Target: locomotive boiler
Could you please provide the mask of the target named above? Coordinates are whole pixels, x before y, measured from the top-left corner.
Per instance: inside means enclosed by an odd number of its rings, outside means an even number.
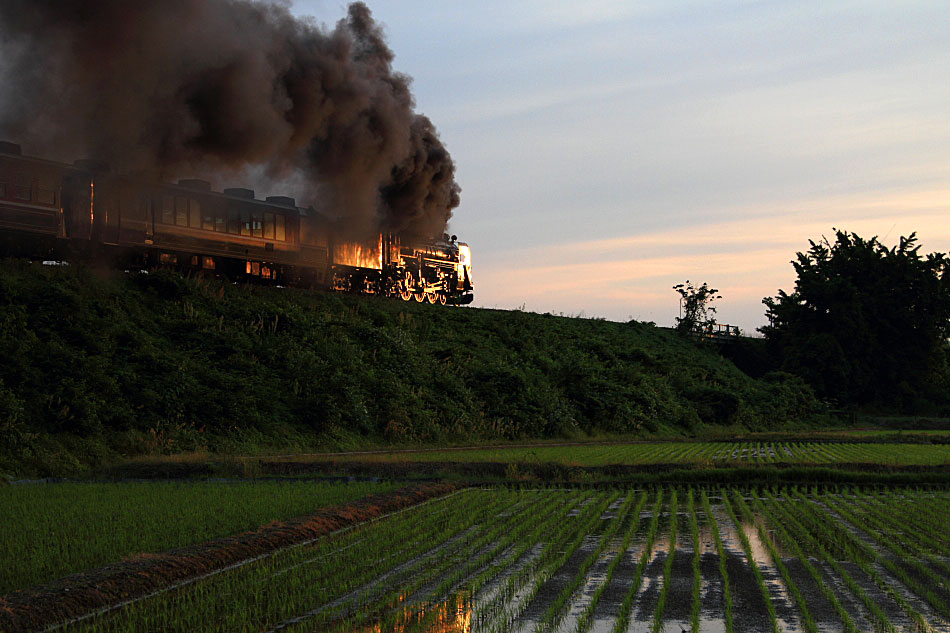
[[[166,267],[241,280],[381,295],[428,303],[469,304],[473,299],[471,250],[448,234],[437,240],[405,240],[398,235],[384,233],[353,239],[332,219],[311,208],[298,207],[294,199],[277,195],[258,200],[251,189],[229,187],[217,193],[206,180],[183,179],[172,185],[143,175],[114,173],[104,164],[82,159],[70,165],[22,155],[19,145],[0,141],[0,248],[3,254],[58,259],[84,258],[109,261],[124,267]]]

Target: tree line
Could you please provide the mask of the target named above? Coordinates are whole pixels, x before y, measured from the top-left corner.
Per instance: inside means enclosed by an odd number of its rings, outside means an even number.
[[[792,263],[797,276],[794,290],[763,299],[769,324],[759,328],[765,342],[755,350],[756,360],[743,359],[761,370],[785,371],[803,378],[823,400],[840,407],[875,407],[908,414],[947,415],[950,409],[950,258],[940,252],[922,254],[916,233],[900,238],[898,244],[889,249],[875,237],[865,239],[854,233],[835,229],[833,239],[809,240],[809,250],[797,253]],[[675,286],[686,309],[677,326],[687,331],[707,326],[715,312],[708,304],[718,297],[717,290],[688,283]]]

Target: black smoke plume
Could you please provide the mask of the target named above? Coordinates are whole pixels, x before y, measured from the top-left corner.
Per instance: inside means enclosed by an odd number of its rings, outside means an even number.
[[[269,179],[296,183],[298,199],[343,218],[351,229],[363,231],[389,230],[407,235],[432,236],[441,233],[459,200],[453,162],[428,118],[416,113],[408,76],[392,71],[393,54],[367,7],[361,3],[350,4],[347,16],[331,28],[292,16],[287,3],[257,0],[0,0],[0,137],[24,143],[32,154],[68,160],[81,156],[102,158],[124,171],[147,170],[170,176],[223,174],[262,168]]]

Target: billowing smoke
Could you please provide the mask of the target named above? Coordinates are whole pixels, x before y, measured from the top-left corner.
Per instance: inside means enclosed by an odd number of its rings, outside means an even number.
[[[296,183],[299,200],[343,218],[353,231],[387,230],[417,236],[439,235],[460,199],[452,161],[429,119],[415,112],[409,77],[392,70],[393,55],[368,8],[361,3],[350,4],[347,16],[331,28],[291,16],[289,5],[262,0],[0,0],[0,138],[22,142],[31,154],[67,160],[82,156],[102,158],[125,171],[152,170],[168,176],[208,176],[262,169],[269,179]]]

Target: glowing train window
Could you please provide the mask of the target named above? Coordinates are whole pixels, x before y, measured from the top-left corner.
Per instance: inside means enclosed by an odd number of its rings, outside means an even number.
[[[215,270],[215,263],[213,258],[206,256],[202,258],[202,266],[204,269]]]
[[[280,241],[286,241],[285,217],[280,214],[276,214],[276,239]]]
[[[259,276],[261,272],[261,266],[259,262],[252,262],[251,265],[251,274],[257,276]]]
[[[251,213],[251,233],[253,237],[257,237],[259,238],[263,237],[263,228],[262,215],[260,211],[256,211]]]
[[[227,219],[223,213],[216,214],[214,219],[215,221],[214,230],[217,232],[225,232],[227,227]]]
[[[202,228],[201,219],[201,211],[200,204],[197,200],[189,199],[189,206],[190,226],[193,228]]]
[[[206,212],[202,215],[201,229],[210,231],[214,229],[215,219],[213,215]]]
[[[274,214],[266,212],[263,215],[263,231],[262,235],[264,239],[269,239],[273,240],[275,236],[275,225]]]
[[[241,211],[241,230],[240,234],[243,236],[251,236],[251,219],[250,212],[246,211]]]

